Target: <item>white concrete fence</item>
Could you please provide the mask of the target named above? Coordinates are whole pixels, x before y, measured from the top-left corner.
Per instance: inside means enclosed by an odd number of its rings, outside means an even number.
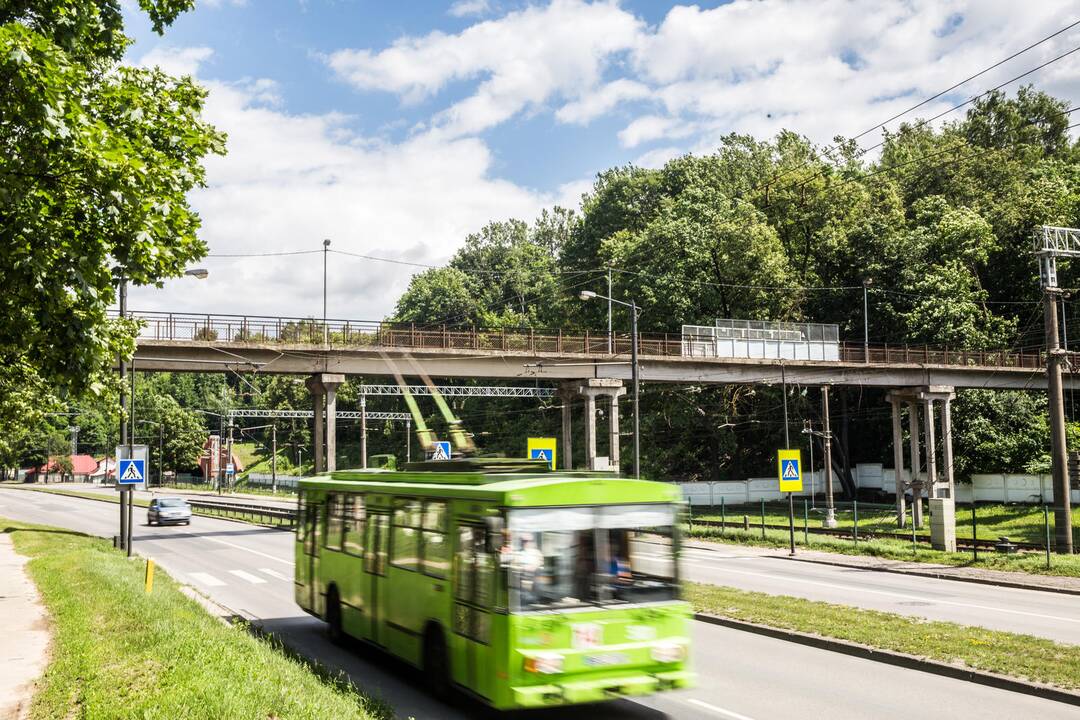
[[[957,482],[957,503],[979,502],[996,503],[1024,503],[1037,504],[1053,502],[1053,489],[1050,475],[1010,474],[973,474],[971,483]],[[779,492],[777,478],[751,478],[743,481],[679,482],[685,499],[693,506],[717,506],[721,504],[732,505],[782,500],[786,497]],[[878,464],[858,464],[852,469],[857,488],[879,490],[891,495],[895,488],[895,471]],[[824,496],[824,471],[804,474],[804,492],[796,493],[796,497],[810,497],[812,487],[818,497]],[[1071,503],[1080,505],[1080,489],[1071,491]],[[839,495],[841,491],[840,483],[834,475],[834,494]]]

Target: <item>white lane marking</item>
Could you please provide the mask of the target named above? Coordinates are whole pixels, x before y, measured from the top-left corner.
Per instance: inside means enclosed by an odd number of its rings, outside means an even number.
[[[187,575],[194,580],[206,586],[213,587],[226,586],[225,582],[209,574],[201,572],[192,572]]]
[[[705,709],[731,719],[732,720],[753,720],[750,717],[728,710],[719,707],[703,701],[693,698],[688,698],[686,702]]]
[[[212,537],[203,537],[203,539],[228,546],[264,557],[290,566],[294,565],[293,561],[288,560],[240,545],[216,538]],[[189,535],[192,537],[198,537],[194,535]]]
[[[260,568],[259,571],[276,579],[284,581],[290,581],[293,579],[286,576],[274,570],[267,568]]]
[[[230,570],[229,573],[246,581],[252,584],[263,584],[267,581],[257,576],[246,572],[242,570]]]
[[[1080,623],[1080,618],[1065,617],[963,602],[944,600],[890,591],[876,590],[862,587],[783,576],[779,577],[771,574],[726,568],[720,568],[695,561],[684,561],[688,564],[703,566],[715,571],[767,578],[771,580],[806,584],[860,593],[874,594],[916,601],[967,608],[985,610],[1051,620],[1056,620],[1074,623]]]

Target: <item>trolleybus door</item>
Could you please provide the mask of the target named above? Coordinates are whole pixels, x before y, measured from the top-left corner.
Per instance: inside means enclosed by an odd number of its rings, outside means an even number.
[[[318,559],[319,544],[321,531],[319,517],[322,502],[314,500],[309,497],[306,506],[303,521],[305,525],[304,534],[304,551],[307,563],[308,597],[308,606],[313,612],[322,613],[317,602],[319,598]]]
[[[385,579],[389,537],[389,514],[382,512],[370,512],[368,516],[366,547],[368,548],[365,568],[370,579],[368,598],[371,640],[377,644],[382,645],[381,630],[384,612],[383,608],[385,596]]]
[[[491,665],[491,610],[494,594],[495,559],[489,550],[486,540],[487,528],[482,524],[460,524],[458,529],[457,566],[453,620],[453,630],[465,647],[465,672],[456,675],[464,680],[466,686],[481,696],[491,697],[489,685],[492,681],[493,669]]]

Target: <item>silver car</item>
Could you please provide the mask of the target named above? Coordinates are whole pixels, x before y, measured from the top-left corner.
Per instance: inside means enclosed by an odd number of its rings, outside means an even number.
[[[181,524],[190,525],[192,512],[190,506],[185,499],[176,497],[163,497],[152,499],[148,508],[147,525]]]

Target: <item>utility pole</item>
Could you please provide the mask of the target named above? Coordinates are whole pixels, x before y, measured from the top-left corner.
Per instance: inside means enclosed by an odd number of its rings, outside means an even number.
[[[368,465],[367,440],[366,398],[366,395],[361,395],[360,402],[360,407],[361,415],[360,419],[361,429],[360,447],[361,461],[361,469],[367,469]]]
[[[121,446],[128,444],[127,403],[125,392],[126,368],[126,363],[122,355],[118,355],[119,383],[120,419],[119,442]],[[121,550],[126,548],[128,530],[126,505],[127,495],[126,489],[120,485],[120,532],[119,545]],[[119,316],[122,321],[126,317],[127,303],[127,278],[122,272],[119,283]],[[117,482],[119,483],[119,472],[117,472]],[[119,467],[119,456],[116,463]]]
[[[787,401],[786,372],[783,360],[780,364],[781,373],[783,402],[784,434],[784,449],[790,449],[789,425]],[[793,492],[788,491],[789,519],[790,556],[796,555],[795,544]]]
[[[134,452],[133,447],[136,422],[135,409],[135,381],[136,377],[134,357],[131,362],[130,386],[130,406],[128,454],[128,458],[134,458]],[[125,547],[128,557],[132,557],[133,511],[133,490],[129,488],[127,492],[127,534]]]
[[[272,472],[272,492],[276,495],[277,487],[277,456],[276,423],[271,424],[272,448],[271,466]]]
[[[1039,261],[1043,297],[1049,408],[1051,436],[1051,458],[1054,493],[1055,535],[1056,551],[1061,554],[1072,554],[1073,550],[1069,477],[1068,473],[1064,407],[1061,371],[1061,364],[1067,353],[1059,347],[1057,307],[1061,291],[1057,284],[1056,257],[1080,257],[1080,230],[1048,226],[1042,226],[1035,234],[1034,249]]]
[[[639,382],[639,369],[638,352],[639,348],[638,329],[638,311],[635,300],[630,300],[632,344],[631,343],[632,357],[633,411],[634,441],[634,479],[640,479],[641,473],[640,448],[639,399],[640,395]]]
[[[831,461],[831,437],[829,407],[829,386],[825,385],[821,389],[822,397],[823,431],[825,484],[826,514],[823,524],[825,528],[833,528],[837,527],[833,494],[832,468]]]

